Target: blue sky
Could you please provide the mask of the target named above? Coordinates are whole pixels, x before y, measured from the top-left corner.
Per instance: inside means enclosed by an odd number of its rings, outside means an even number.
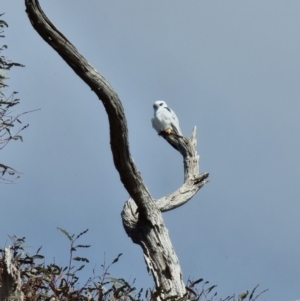
[[[246,1],[242,0],[222,1],[146,1],[118,0],[102,1],[40,0],[41,6],[52,21],[86,58],[113,86],[123,103],[128,122],[131,153],[153,197],[158,198],[173,191],[182,183],[183,175],[182,157],[151,128],[152,105],[155,100],[162,99],[177,113],[184,134],[189,136],[194,125],[198,128],[198,152],[200,156],[200,170],[209,172],[211,181],[186,205],[163,215],[182,268],[185,280],[189,277],[204,278],[217,286],[218,296],[223,297],[249,289],[260,283],[262,289],[269,288],[262,300],[294,300],[300,297],[300,237],[299,233],[300,191],[300,99],[300,38],[299,1]],[[6,244],[8,234],[25,235],[34,252],[41,244],[48,261],[65,262],[68,255],[67,240],[55,227],[62,227],[74,234],[87,228],[91,229],[81,242],[93,245],[84,253],[92,262],[86,269],[87,276],[96,263],[100,270],[105,253],[108,261],[122,251],[123,255],[111,271],[113,275],[129,279],[137,278],[137,286],[153,287],[152,277],[148,276],[140,248],[132,243],[122,227],[120,213],[128,195],[121,183],[113,164],[110,148],[107,116],[100,101],[52,49],[35,32],[27,18],[23,1],[2,0],[1,10],[9,25],[2,43],[8,44],[7,57],[24,64],[26,68],[14,68],[10,73],[10,91],[17,90],[22,101],[18,109],[24,111],[40,108],[40,111],[24,116],[22,120],[31,124],[23,134],[24,142],[10,143],[1,153],[1,161],[23,172],[21,179],[14,185],[2,185],[1,245]]]

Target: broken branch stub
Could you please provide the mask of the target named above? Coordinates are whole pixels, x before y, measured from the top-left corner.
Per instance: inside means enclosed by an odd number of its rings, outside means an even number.
[[[131,197],[125,204],[121,215],[122,217],[124,229],[133,242],[141,246],[144,253],[144,258],[148,268],[151,272],[154,278],[157,287],[161,286],[165,282],[174,279],[174,283],[182,283],[182,276],[178,259],[171,245],[168,245],[168,240],[164,240],[164,235],[158,235],[159,239],[154,239],[149,241],[149,233],[141,223],[139,217],[139,210]],[[175,135],[161,135],[167,140],[172,139],[171,143],[167,141],[173,146],[182,154],[184,162],[184,182],[182,186],[173,193],[155,201],[156,209],[162,212],[172,210],[186,203],[197,193],[200,188],[208,182],[208,173],[199,174],[199,157],[196,150],[197,141],[196,138],[196,127],[194,127],[191,137],[188,138]],[[168,231],[164,225],[158,223],[154,225],[158,232]],[[164,277],[169,273],[162,273],[162,271],[170,271],[168,277]],[[179,279],[172,278],[175,273]],[[156,263],[162,261],[159,267]]]

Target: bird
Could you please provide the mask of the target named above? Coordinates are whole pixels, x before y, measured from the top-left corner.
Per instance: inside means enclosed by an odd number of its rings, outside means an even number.
[[[168,107],[165,101],[161,100],[159,100],[154,102],[153,106],[154,110],[154,116],[152,119],[152,124],[153,128],[157,131],[159,135],[165,134],[167,135],[174,134],[182,137],[182,133],[179,125],[179,121],[176,115],[173,110]]]

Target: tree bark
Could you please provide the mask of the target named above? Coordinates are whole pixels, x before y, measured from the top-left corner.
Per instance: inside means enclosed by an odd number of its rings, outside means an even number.
[[[1,284],[0,287],[0,300],[11,301],[15,300],[20,301],[24,301],[24,296],[21,289],[21,281],[20,272],[13,262],[10,247],[6,247],[4,250],[4,254],[3,259],[2,268],[0,267]]]
[[[167,290],[176,291],[178,295],[182,296],[185,292],[185,288],[182,281],[182,275],[178,259],[170,241],[166,227],[162,224],[158,224],[159,218],[154,225],[157,230],[157,235],[153,236],[149,235],[148,227],[139,221],[139,209],[134,201],[131,197],[125,204],[121,215],[126,232],[133,242],[141,246],[144,253],[144,258],[148,268],[151,272],[155,281],[156,287],[163,287],[165,292]],[[208,173],[199,174],[199,157],[196,150],[196,127],[195,127],[190,138],[180,137],[173,135],[164,135],[165,140],[172,140],[172,145],[176,144],[177,148],[182,155],[184,160],[184,183],[181,187],[171,194],[154,201],[158,210],[162,212],[172,210],[184,204],[192,198],[203,185],[207,183]]]
[[[161,212],[173,209],[187,202],[207,181],[208,173],[198,175],[198,158],[195,148],[195,129],[191,138],[164,136],[166,140],[171,139],[178,147],[184,158],[185,182],[182,187],[171,195],[155,201],[148,190],[130,154],[128,139],[127,123],[123,108],[117,94],[103,76],[96,70],[87,61],[68,40],[51,22],[45,15],[40,7],[38,0],[25,0],[26,11],[33,27],[39,34],[65,61],[74,71],[96,94],[103,104],[108,115],[110,127],[110,140],[114,163],[119,173],[121,181],[131,197],[126,203],[122,212],[123,223],[126,231],[133,241],[142,247],[146,263],[153,276],[156,286],[162,293],[164,297],[173,296],[183,296],[186,292],[178,259],[172,246],[167,229],[164,224]]]

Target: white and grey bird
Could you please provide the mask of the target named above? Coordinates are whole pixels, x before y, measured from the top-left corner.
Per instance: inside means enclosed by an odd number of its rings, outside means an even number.
[[[154,112],[154,116],[152,119],[152,125],[155,130],[160,134],[164,133],[169,135],[170,133],[182,136],[181,130],[180,128],[178,119],[176,115],[173,110],[168,107],[165,101],[159,100],[153,104]]]

